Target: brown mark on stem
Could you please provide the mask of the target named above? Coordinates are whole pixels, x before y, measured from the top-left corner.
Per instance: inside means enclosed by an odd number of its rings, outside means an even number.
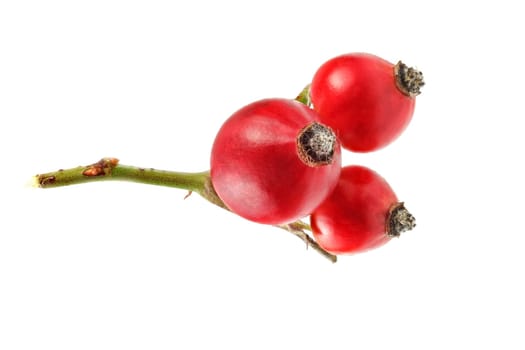
[[[113,168],[118,164],[119,160],[115,158],[103,158],[97,162],[86,167],[86,168],[82,173],[82,175],[90,177],[97,176],[101,176],[110,175]]]

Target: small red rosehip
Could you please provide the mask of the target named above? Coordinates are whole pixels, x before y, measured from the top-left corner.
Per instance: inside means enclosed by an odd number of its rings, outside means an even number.
[[[386,243],[392,238],[415,227],[415,219],[398,200],[395,194],[387,182],[379,174],[368,168],[361,166],[348,166],[342,168],[340,178],[336,187],[329,197],[312,213],[310,218],[312,230],[315,239],[322,248],[334,254],[355,253],[378,247]]]
[[[290,223],[310,214],[330,193],[336,185],[341,167],[341,151],[339,142],[331,129],[319,123],[317,114],[305,105],[293,100],[281,99],[265,99],[248,105],[233,114],[223,125],[216,136],[211,153],[211,180],[214,188],[220,198],[231,211],[249,220],[266,224],[279,224]]]
[[[374,151],[386,146],[396,139],[408,125],[412,117],[415,106],[415,97],[420,93],[420,89],[424,84],[422,73],[412,68],[408,67],[400,61],[395,65],[379,57],[365,53],[352,53],[336,57],[324,63],[315,74],[310,87],[310,96],[314,109],[319,113],[321,122],[334,129],[341,141],[342,146],[349,150],[357,152],[365,152]]]

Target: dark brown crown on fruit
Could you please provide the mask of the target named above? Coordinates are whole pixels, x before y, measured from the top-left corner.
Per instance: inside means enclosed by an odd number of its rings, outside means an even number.
[[[415,218],[405,207],[403,202],[395,204],[391,209],[387,221],[387,234],[392,237],[399,237],[401,233],[411,230],[416,226]]]
[[[297,138],[297,148],[299,157],[306,165],[314,167],[317,166],[331,164],[333,159],[336,145],[336,135],[330,128],[317,122],[313,122],[301,130]]]
[[[394,72],[396,84],[403,94],[411,97],[415,97],[421,93],[420,89],[425,85],[422,72],[414,68],[409,67],[400,61],[394,66]]]

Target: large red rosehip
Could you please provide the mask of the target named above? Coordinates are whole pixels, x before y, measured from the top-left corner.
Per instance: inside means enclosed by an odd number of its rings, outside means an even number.
[[[388,242],[392,237],[399,236],[402,232],[412,229],[415,225],[415,219],[398,200],[394,192],[387,182],[379,174],[368,168],[361,166],[348,166],[342,168],[340,178],[336,187],[329,197],[313,212],[310,218],[313,235],[320,246],[326,250],[336,254],[361,252],[378,247]]]
[[[353,53],[339,56],[327,61],[317,70],[311,83],[310,92],[311,101],[315,110],[319,113],[321,122],[333,128],[340,139],[343,147],[349,150],[357,152],[367,152],[379,149],[387,145],[393,141],[400,135],[410,122],[415,108],[415,96],[420,93],[420,89],[424,84],[422,73],[401,63],[395,65],[379,57],[364,53]]]
[[[339,143],[332,130],[319,123],[317,114],[306,106],[294,100],[280,99],[266,99],[247,105],[236,112],[223,124],[216,137],[211,154],[211,180],[217,194],[230,210],[251,221],[268,224],[277,224],[290,223],[310,214],[330,193],[336,184],[341,169],[341,152]]]

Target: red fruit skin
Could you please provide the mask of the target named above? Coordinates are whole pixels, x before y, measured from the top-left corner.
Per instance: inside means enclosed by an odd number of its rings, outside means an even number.
[[[314,237],[321,247],[334,254],[345,254],[361,252],[378,247],[388,242],[392,238],[386,234],[389,212],[391,207],[398,203],[398,199],[389,185],[379,174],[368,168],[361,166],[348,166],[342,168],[340,178],[336,187],[330,196],[311,214],[310,221]]]
[[[337,140],[332,164],[312,167],[302,162],[298,155],[296,142],[299,132],[305,127],[318,119],[317,113],[297,101],[282,99],[266,99],[245,106],[231,116],[220,129],[213,144],[211,155],[211,178],[214,188],[221,199],[231,211],[249,220],[266,224],[281,224],[293,222],[309,214],[331,193],[337,182],[341,167],[341,149]]]
[[[400,91],[396,84],[393,64],[379,57],[365,53],[353,53],[336,57],[324,63],[315,74],[311,84],[310,96],[315,110],[319,113],[321,122],[333,128],[340,139],[343,147],[353,152],[368,152],[377,150],[386,146],[396,139],[405,129],[411,120],[415,106],[415,99],[404,94]]]

